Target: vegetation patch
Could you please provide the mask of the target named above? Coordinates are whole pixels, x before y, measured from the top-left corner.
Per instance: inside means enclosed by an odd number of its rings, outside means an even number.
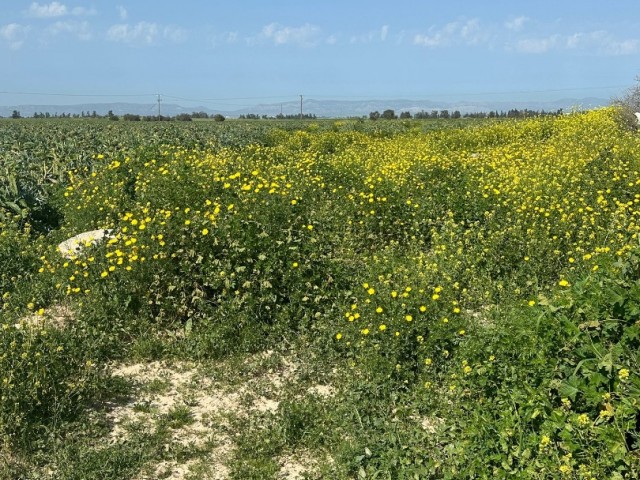
[[[562,116],[477,123],[460,119],[446,129],[429,121],[327,122],[247,125],[232,121],[188,124],[104,124],[4,122],[2,141],[22,147],[0,150],[0,164],[12,179],[2,186],[0,248],[0,324],[0,430],[5,478],[256,478],[637,478],[640,474],[638,448],[640,307],[638,303],[640,186],[640,136],[623,122],[618,108]],[[109,237],[62,256],[57,246],[66,239],[89,230],[109,231]]]

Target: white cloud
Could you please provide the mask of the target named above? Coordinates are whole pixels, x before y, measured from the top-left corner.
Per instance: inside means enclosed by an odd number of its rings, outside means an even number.
[[[0,39],[4,41],[8,45],[10,49],[17,50],[22,47],[22,46],[31,27],[13,23],[0,26]]]
[[[581,52],[606,56],[632,55],[640,53],[640,40],[635,38],[623,39],[617,39],[610,33],[603,30],[588,32],[579,32],[569,35],[552,34],[546,37],[536,38],[526,38],[518,40],[511,48],[517,52],[531,54],[542,54],[553,50],[558,51],[566,51]]]
[[[602,53],[613,55],[632,55],[640,53],[640,41],[637,39],[628,39],[621,41],[612,41],[605,45],[605,49]]]
[[[89,23],[85,21],[81,22],[75,21],[58,21],[48,27],[46,31],[50,34],[55,36],[65,34],[72,35],[81,40],[89,40],[92,38],[92,34]]]
[[[475,45],[484,42],[489,38],[487,33],[482,29],[478,19],[473,19],[463,22],[455,21],[447,24],[441,28],[432,26],[426,34],[415,34],[412,42],[416,45],[433,48],[453,45],[458,44]]]
[[[263,28],[260,37],[277,45],[281,45],[290,44],[307,47],[316,45],[319,41],[320,28],[314,25],[307,23],[299,27],[283,26],[277,23],[271,23]],[[253,39],[249,39],[249,44],[253,43]]]
[[[335,35],[330,35],[330,36],[326,38],[325,43],[329,45],[334,45],[337,43],[338,39],[339,38]]]
[[[627,39],[621,40],[617,39],[611,34],[606,31],[600,30],[586,33],[579,32],[569,36],[566,39],[566,48],[571,49],[582,49],[596,52],[596,53],[609,56],[628,55],[640,53],[640,40],[636,39]]]
[[[127,24],[117,24],[110,27],[107,33],[107,38],[112,41],[127,43],[136,43],[153,44],[158,35],[159,29],[156,23],[140,22],[134,26]]]
[[[97,13],[94,8],[76,7],[70,9],[64,4],[57,1],[54,1],[48,4],[39,4],[37,1],[32,3],[26,13],[29,16],[39,18],[54,18],[68,15],[79,16],[84,16],[93,15]]]
[[[460,35],[464,42],[470,45],[474,45],[482,42],[487,39],[486,33],[481,29],[479,19],[473,19],[464,23],[460,28]]]
[[[180,28],[169,26],[162,26],[155,23],[141,21],[134,25],[126,24],[118,24],[111,26],[107,32],[107,38],[111,41],[131,44],[148,45],[152,45],[157,43],[162,40],[166,40],[173,43],[178,43],[186,40],[186,32]]]
[[[515,49],[521,53],[538,54],[544,53],[559,46],[562,42],[562,41],[559,35],[552,35],[544,38],[529,38],[518,40],[515,45]]]
[[[438,33],[431,35],[417,34],[414,36],[413,43],[416,45],[427,47],[435,47],[443,45],[444,40],[442,34]]]
[[[40,4],[36,2],[32,3],[27,13],[31,16],[41,18],[46,18],[63,16],[68,14],[68,10],[66,6],[56,1],[54,1],[49,4]]]
[[[128,12],[125,7],[121,6],[116,6],[117,9],[119,17],[122,20],[127,20],[128,16]]]
[[[524,16],[518,16],[506,22],[505,22],[504,26],[509,30],[514,31],[520,31],[523,27],[525,23],[529,20],[528,17]]]

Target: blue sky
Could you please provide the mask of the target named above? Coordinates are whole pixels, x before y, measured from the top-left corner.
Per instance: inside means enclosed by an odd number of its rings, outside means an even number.
[[[544,100],[571,97],[609,97],[621,94],[640,73],[640,4],[637,0],[597,1],[503,1],[327,0],[163,1],[138,0],[92,1],[64,0],[39,2],[5,0],[0,11],[0,62],[4,74],[0,83],[0,106],[26,103],[57,104],[123,101],[147,103],[153,93],[162,93],[166,101],[230,110],[247,105],[295,100],[298,94],[320,99],[402,98],[455,100]],[[66,94],[44,96],[31,93]]]

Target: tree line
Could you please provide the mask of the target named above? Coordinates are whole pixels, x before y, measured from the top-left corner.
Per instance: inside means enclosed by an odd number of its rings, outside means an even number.
[[[563,110],[559,109],[555,111],[535,110],[525,109],[521,110],[517,109],[513,109],[506,111],[470,112],[462,114],[458,109],[450,113],[448,109],[427,111],[423,110],[412,115],[410,111],[401,112],[399,116],[391,109],[382,111],[382,115],[379,111],[370,112],[369,117],[370,120],[386,119],[388,120],[401,119],[446,119],[472,118],[526,118],[544,116],[557,116],[562,115]]]
[[[52,114],[49,112],[34,112],[31,118],[39,119],[52,118],[81,118],[104,119],[108,119],[112,121],[117,121],[121,119],[125,121],[191,121],[194,119],[212,119],[215,121],[224,121],[225,117],[220,114],[210,115],[205,112],[182,113],[174,116],[126,114],[119,116],[115,114],[110,109],[106,115],[100,115],[95,110],[91,112],[87,111],[79,114],[61,113],[56,112]],[[18,110],[14,110],[9,118],[16,119],[24,118]]]
[[[463,114],[458,110],[451,112],[447,109],[427,111],[423,110],[413,114],[409,111],[404,111],[397,115],[393,109],[387,109],[382,112],[374,111],[369,113],[369,119],[374,121],[381,119],[391,120],[400,119],[449,119],[472,118],[526,118],[544,116],[557,116],[563,113],[562,109],[553,111],[522,109],[511,109],[507,111],[469,112]],[[35,112],[31,118],[104,118],[114,121],[122,120],[127,121],[190,121],[194,119],[212,119],[216,121],[224,121],[225,117],[220,114],[209,115],[205,112],[182,113],[174,116],[140,115],[136,114],[125,114],[121,116],[115,115],[111,110],[105,115],[100,115],[95,110],[91,112],[87,111],[79,114],[64,113]],[[316,114],[303,114],[301,118],[300,114],[279,114],[272,116],[249,113],[240,115],[238,119],[247,120],[273,119],[284,120],[317,120]],[[14,119],[23,118],[18,110],[14,110],[10,116]],[[362,117],[348,117],[352,118],[364,118]]]
[[[258,114],[248,113],[250,114],[242,114],[237,118],[245,120],[275,119],[282,120],[298,120],[302,118],[304,120],[313,120],[317,119],[316,114],[303,114],[302,117],[298,114],[278,114],[275,116],[269,116],[265,114],[262,115]]]

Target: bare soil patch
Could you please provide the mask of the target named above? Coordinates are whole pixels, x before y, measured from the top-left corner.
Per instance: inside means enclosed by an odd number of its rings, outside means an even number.
[[[247,419],[253,416],[276,414],[287,389],[299,381],[299,366],[295,361],[267,351],[248,357],[238,364],[220,366],[219,370],[209,365],[200,365],[188,362],[155,362],[112,365],[112,375],[123,378],[133,383],[135,391],[129,398],[108,408],[107,417],[112,426],[109,438],[110,443],[128,440],[132,431],[144,430],[150,432],[167,425],[172,429],[169,448],[177,446],[206,452],[196,459],[167,461],[148,467],[138,479],[166,478],[177,480],[196,478],[223,480],[229,478],[229,464],[234,452],[234,420]],[[315,464],[311,455],[282,458],[279,478],[292,480],[304,478],[304,473],[313,470]],[[331,385],[314,385],[305,389],[305,393],[328,398],[336,393]]]

